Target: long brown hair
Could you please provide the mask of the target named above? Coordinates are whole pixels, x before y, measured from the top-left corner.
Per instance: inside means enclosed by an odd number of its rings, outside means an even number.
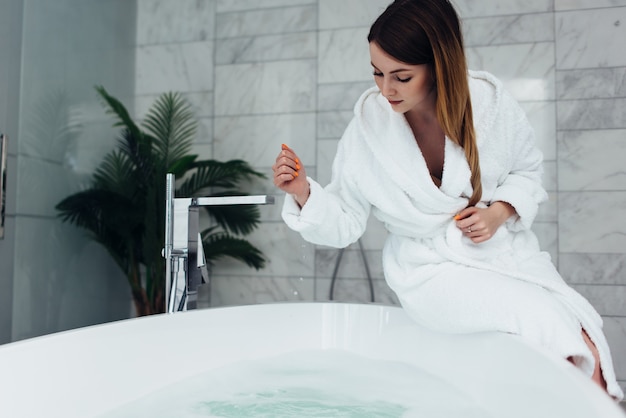
[[[368,42],[375,42],[384,51],[398,61],[411,65],[430,64],[434,74],[437,92],[436,110],[438,121],[445,134],[453,141],[463,148],[471,171],[471,181],[473,192],[468,205],[473,206],[480,201],[482,189],[478,150],[476,140],[467,74],[467,66],[460,23],[457,13],[448,0],[396,0],[378,17],[371,27],[368,37]]]

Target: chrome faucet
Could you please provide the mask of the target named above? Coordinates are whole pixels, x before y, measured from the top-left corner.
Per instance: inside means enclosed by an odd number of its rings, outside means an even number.
[[[234,205],[249,205],[253,204],[262,205],[274,203],[274,197],[266,195],[183,198],[175,198],[175,174],[167,173],[166,179],[165,244],[163,255],[166,260],[166,275],[165,286],[166,304],[165,309],[167,313],[189,309],[197,309],[197,292],[200,285],[210,280],[204,254],[199,226],[199,210],[201,206]],[[179,271],[181,262],[183,264],[184,278],[184,286],[180,295]]]

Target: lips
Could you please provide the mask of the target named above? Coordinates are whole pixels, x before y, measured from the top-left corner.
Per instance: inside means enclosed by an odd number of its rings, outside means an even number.
[[[392,106],[400,104],[402,102],[401,100],[399,101],[389,100],[388,98],[388,101]]]

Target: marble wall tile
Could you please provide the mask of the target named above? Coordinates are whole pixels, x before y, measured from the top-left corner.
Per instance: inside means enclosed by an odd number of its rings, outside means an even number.
[[[383,223],[378,220],[372,215],[368,220],[367,227],[364,233],[361,237],[360,240],[366,250],[371,251],[377,251],[378,255],[370,254],[370,258],[374,260],[377,256],[382,261],[382,251],[388,235],[388,233]]]
[[[319,31],[318,81],[320,84],[364,81],[372,82],[372,70],[367,39],[368,28],[360,28]]]
[[[555,225],[558,220],[558,204],[557,192],[548,193],[548,200],[540,205],[538,213],[535,222],[554,223]]]
[[[361,279],[340,279],[335,281],[332,300],[337,302],[356,303],[371,303],[371,295],[369,283],[365,280]],[[384,280],[375,280],[372,282],[374,297],[374,303],[384,305],[399,306],[400,304],[396,295],[389,287]],[[331,301],[330,296],[331,280],[320,278],[315,281],[316,289],[315,301]]]
[[[573,284],[580,284],[621,285],[626,284],[626,254],[622,253],[608,254],[562,253],[560,256],[560,271],[566,281]]]
[[[198,42],[146,46],[137,48],[136,65],[136,95],[160,94],[168,91],[185,92],[193,92],[213,90],[213,76],[214,70],[213,59],[214,41]]]
[[[602,316],[615,316],[626,317],[626,286],[622,285],[574,285],[571,286],[587,299]]]
[[[607,130],[563,131],[558,134],[559,160],[559,190],[567,191],[584,190],[626,190],[626,172],[623,167],[626,159],[626,130],[622,129]]]
[[[558,11],[569,10],[590,9],[610,7],[621,6],[626,6],[626,0],[555,0],[555,10]]]
[[[604,331],[612,353],[614,365],[616,372],[617,378],[622,381],[626,381],[626,355],[623,354],[626,353],[626,318],[622,317],[604,317]]]
[[[626,246],[626,224],[624,220],[624,214],[626,210],[626,191],[620,192],[562,192],[559,196],[559,251],[567,253],[623,253]]]
[[[199,159],[209,159],[213,158],[212,143],[208,142],[203,143],[193,142],[190,153],[197,155]]]
[[[203,118],[197,118],[197,128],[195,138],[193,143],[195,146],[212,145],[213,143],[213,118]],[[201,158],[207,158],[214,154],[211,152],[209,153],[199,154]]]
[[[334,139],[321,139],[317,141],[317,171],[318,175],[316,179],[318,183],[324,186],[330,183],[332,172],[332,164],[336,155],[338,140]]]
[[[288,7],[292,6],[316,4],[318,0],[216,0],[217,4],[217,13],[227,12],[260,9],[269,8]]]
[[[555,96],[554,73],[554,44],[549,42],[537,43],[495,46],[466,48],[469,68],[489,71],[502,80],[506,89],[510,91],[518,101],[538,101],[553,100]]]
[[[626,98],[618,98],[614,99],[575,100],[569,101],[559,101],[557,107],[557,125],[559,130],[579,130],[590,129],[594,130],[605,129],[615,129],[626,128]]]
[[[331,111],[329,112],[319,112],[317,120],[317,136],[321,139],[327,139],[340,138],[343,134],[349,123],[355,115],[352,111]]]
[[[600,68],[576,70],[559,70],[556,74],[557,98],[560,100],[585,99],[607,98],[622,97],[626,96],[626,67],[618,67],[616,68]]]
[[[347,83],[320,84],[318,87],[318,103],[317,108],[320,112],[335,110],[353,110],[356,102],[361,95],[369,88],[375,86],[375,83],[372,76],[371,81]]]
[[[544,160],[556,160],[557,156],[556,149],[556,102],[552,101],[531,101],[529,102],[521,102],[520,105],[525,112],[532,127],[535,133],[535,140],[537,145],[544,154]]]
[[[582,11],[560,12],[555,13],[556,25],[556,65],[558,69],[573,69],[622,66],[626,65],[626,54],[616,52],[622,50],[622,40],[626,38],[626,25],[622,24],[626,19],[626,7],[616,7],[612,8],[587,10]]]
[[[316,117],[315,113],[284,113],[265,115],[216,117],[215,122],[214,154],[217,159],[238,158],[243,159],[255,165],[271,167],[283,143],[295,149],[302,161],[314,165],[316,155],[315,151]]]
[[[201,286],[199,293],[199,299],[198,303],[200,308],[231,306],[283,302],[290,302],[313,301],[315,293],[314,279],[294,276],[288,277],[260,277],[252,275],[250,276],[213,276],[211,286]]]
[[[305,5],[301,6],[288,7],[235,12],[219,13],[217,16],[216,39],[244,36],[276,34],[282,33],[299,32],[304,32],[316,30],[317,16],[317,7],[314,5]]]
[[[471,18],[464,19],[463,24],[464,42],[466,47],[539,42],[554,41],[554,17],[552,13],[537,13],[533,14],[518,14],[506,16]]]
[[[215,111],[217,116],[304,112],[314,111],[316,102],[316,74],[315,61],[309,60],[227,65],[216,66]]]
[[[137,30],[136,37],[138,45],[143,45],[167,43],[203,41],[213,39],[215,31],[215,0],[179,0],[175,2],[168,0],[137,0]],[[184,22],[184,24],[172,24],[172,22]]]
[[[260,62],[297,59],[306,58],[317,58],[317,32],[300,32],[298,33],[292,33],[273,35],[246,37],[242,37],[222,39],[216,42],[216,64],[228,64],[252,62]]]
[[[553,10],[553,0],[508,0],[480,2],[473,0],[456,0],[454,4],[458,14],[463,18],[472,17],[507,15],[534,13],[549,12]]]
[[[213,118],[214,112],[214,95],[213,91],[200,91],[196,92],[192,92],[183,94],[183,98],[187,100],[195,117]]]
[[[392,1],[390,0],[344,0],[340,1],[334,0],[319,0],[319,27],[321,30],[345,28],[350,27],[366,26],[368,30],[374,21]]]
[[[558,166],[556,161],[548,160],[544,160],[543,167],[544,165],[544,173],[542,177],[543,186],[546,191],[551,192],[556,192],[558,189],[557,177],[558,175],[557,168]],[[551,200],[557,200],[552,198],[551,198]]]
[[[541,250],[549,253],[551,257],[553,264],[558,265],[559,260],[558,259],[559,251],[558,242],[559,238],[558,231],[558,225],[554,222],[535,222],[532,226],[532,230],[536,235],[538,239]]]
[[[271,277],[284,277],[295,276],[309,278],[314,277],[314,245],[306,242],[296,232],[292,231],[282,222],[267,222],[259,225],[257,229],[245,238],[266,254],[268,259],[266,266],[258,272],[242,263],[226,258],[220,260],[219,264],[214,267],[213,274],[217,276],[240,276]]]
[[[357,243],[354,243],[346,248],[340,258],[340,249],[319,247],[316,251],[315,271],[318,278],[331,278],[339,263],[336,277],[350,279],[367,279],[367,269],[369,269],[371,279],[384,279],[382,264],[382,258],[379,251],[364,250],[367,263],[365,263],[362,257],[362,253]]]

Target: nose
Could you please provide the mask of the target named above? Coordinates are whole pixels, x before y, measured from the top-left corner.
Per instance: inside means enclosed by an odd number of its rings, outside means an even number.
[[[383,95],[385,97],[389,98],[394,96],[396,92],[396,91],[393,87],[392,82],[393,81],[386,77],[384,77],[380,88]]]

